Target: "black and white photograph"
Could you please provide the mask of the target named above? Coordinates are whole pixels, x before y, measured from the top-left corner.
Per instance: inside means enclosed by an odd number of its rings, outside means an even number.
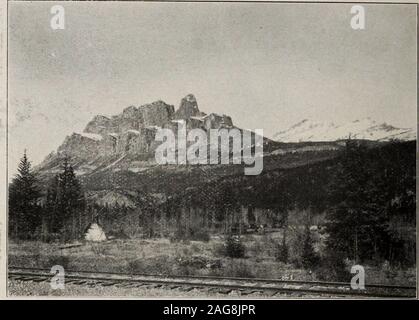
[[[7,298],[41,298],[238,299],[417,299],[416,193],[417,117],[417,3],[259,2],[8,1],[7,10],[7,109],[2,109],[1,127],[8,131],[0,140],[7,140],[7,188],[6,241],[2,254],[7,261]],[[251,305],[245,304],[218,311],[244,317],[255,313]],[[169,307],[161,314],[183,312]],[[198,310],[182,310],[193,317]]]

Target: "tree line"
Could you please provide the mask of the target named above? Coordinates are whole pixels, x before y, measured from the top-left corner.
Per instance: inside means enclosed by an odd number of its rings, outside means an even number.
[[[8,216],[9,232],[9,237],[16,239],[39,239],[47,241],[52,237],[56,237],[63,241],[80,238],[81,229],[82,223],[83,213],[86,207],[86,203],[80,183],[75,174],[72,166],[67,158],[64,159],[61,168],[61,172],[54,176],[46,186],[46,190],[42,190],[40,182],[32,170],[30,162],[25,152],[19,164],[16,175],[12,181],[9,188],[9,212]]]
[[[187,204],[197,207],[206,208],[217,211],[217,216],[224,220],[235,213],[237,205],[267,209],[274,213],[273,218],[278,226],[286,230],[290,216],[298,212],[306,212],[305,221],[300,221],[302,226],[310,225],[315,215],[324,214],[325,218],[320,230],[326,237],[326,254],[346,258],[359,263],[370,260],[377,261],[387,260],[392,264],[414,265],[415,261],[416,243],[416,146],[415,141],[403,142],[395,141],[373,147],[361,141],[349,140],[339,155],[335,158],[290,169],[282,169],[255,176],[238,176],[234,178],[227,177],[222,181],[206,184],[194,190],[187,190],[177,198],[181,201],[188,197],[192,200]],[[303,239],[310,239],[307,234]]]

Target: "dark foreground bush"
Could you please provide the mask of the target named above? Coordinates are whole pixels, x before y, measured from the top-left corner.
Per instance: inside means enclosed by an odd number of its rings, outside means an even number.
[[[306,231],[304,238],[303,246],[302,250],[301,257],[302,266],[306,269],[310,270],[317,267],[320,261],[320,259],[319,255],[315,252],[314,247],[314,242],[310,234],[310,231],[307,226]]]
[[[225,254],[225,255],[232,258],[241,258],[245,257],[245,247],[242,243],[240,237],[235,235],[230,235],[226,238],[224,246]]]
[[[343,254],[336,253],[334,254],[328,254],[327,256],[320,260],[316,269],[315,270],[316,275],[319,280],[328,281],[334,281],[349,282],[352,276],[349,271],[345,263]]]
[[[277,261],[285,263],[289,262],[288,261],[288,257],[289,253],[288,250],[288,246],[285,244],[278,243],[276,247],[275,253],[275,257]]]

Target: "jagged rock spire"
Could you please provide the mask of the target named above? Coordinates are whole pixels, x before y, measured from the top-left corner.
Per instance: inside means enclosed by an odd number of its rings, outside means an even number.
[[[188,94],[187,96],[182,99],[180,105],[178,109],[175,113],[174,115],[174,119],[188,119],[192,116],[196,116],[200,114],[196,98],[193,94]]]

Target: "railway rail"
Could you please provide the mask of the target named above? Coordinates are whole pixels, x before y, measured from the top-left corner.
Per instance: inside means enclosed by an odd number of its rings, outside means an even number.
[[[66,270],[65,279],[66,284],[84,285],[89,287],[102,286],[135,287],[174,289],[189,291],[195,289],[227,294],[233,291],[237,291],[242,295],[257,293],[273,296],[277,295],[302,296],[306,295],[315,296],[339,297],[412,298],[416,298],[416,287],[378,284],[367,284],[364,290],[353,290],[349,283],[341,282],[286,280],[257,278],[220,277],[210,276],[179,276],[136,273],[132,274],[109,272],[96,272],[73,270]],[[50,274],[50,269],[21,267],[9,267],[8,276],[10,280],[41,282],[50,281],[54,274]]]

